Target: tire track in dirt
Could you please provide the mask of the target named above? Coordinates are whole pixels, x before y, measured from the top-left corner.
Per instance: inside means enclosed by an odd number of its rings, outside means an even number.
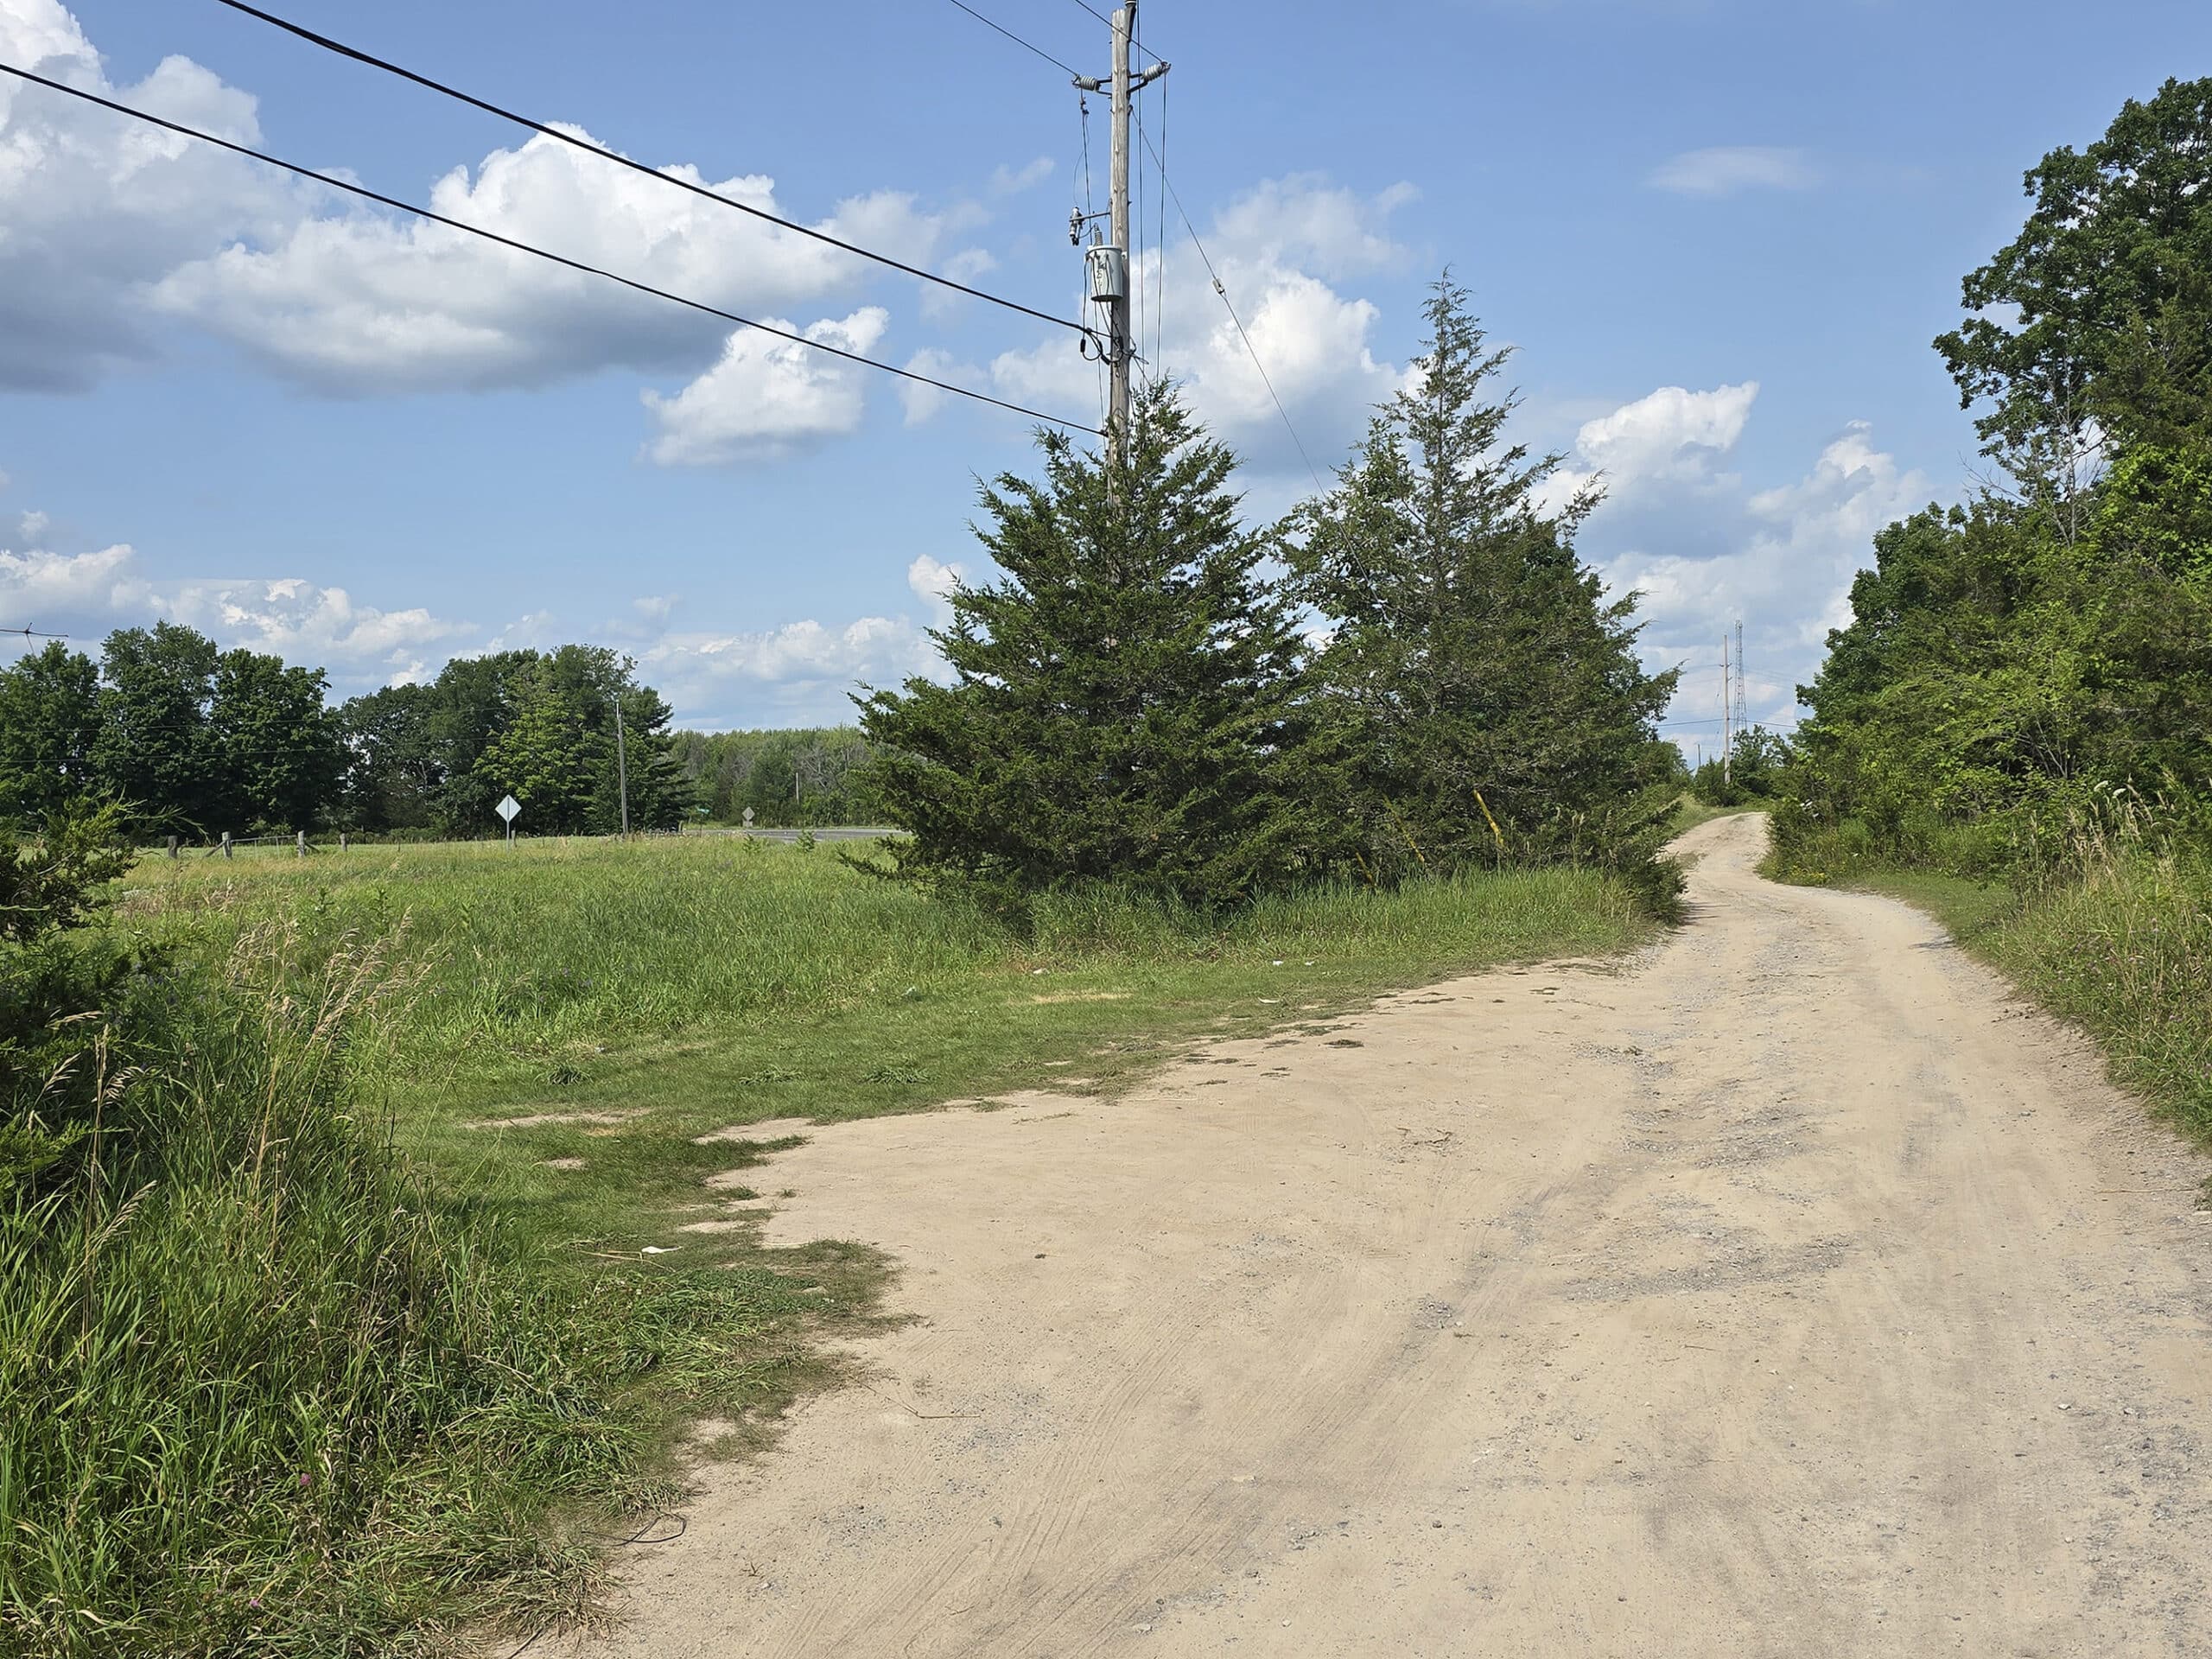
[[[2086,1046],[2031,1014],[1920,915],[1880,898],[1770,887],[1754,875],[1762,821],[1739,817],[1695,830],[1689,925],[1619,971],[1583,963],[1497,972],[1391,999],[1327,1034],[1224,1044],[1128,1096],[842,1124],[779,1159],[775,1242],[847,1236],[880,1244],[905,1265],[893,1300],[916,1323],[862,1348],[878,1382],[808,1402],[779,1449],[751,1466],[707,1470],[686,1537],[635,1566],[622,1623],[553,1646],[581,1659],[753,1655],[1208,1655],[2069,1656],[2212,1654],[2200,1555],[2211,1529],[2212,1224],[2193,1210],[2203,1166],[2107,1085]]]

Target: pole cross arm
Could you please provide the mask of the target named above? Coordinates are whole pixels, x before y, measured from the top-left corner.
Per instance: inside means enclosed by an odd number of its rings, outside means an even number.
[[[1167,61],[1159,61],[1130,79],[1132,90],[1140,90],[1163,76],[1173,67]],[[1072,79],[1071,86],[1080,91],[1095,93],[1110,91],[1111,78],[1087,78],[1078,77]]]

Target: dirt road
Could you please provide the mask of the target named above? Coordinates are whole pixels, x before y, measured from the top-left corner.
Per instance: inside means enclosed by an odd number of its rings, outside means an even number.
[[[1916,912],[1877,898],[1770,887],[1752,874],[1764,821],[1738,817],[1694,831],[1693,923],[1624,972],[1555,967],[1478,977],[1399,997],[1324,1034],[1221,1046],[1131,1097],[876,1120],[826,1129],[752,1183],[795,1187],[771,1236],[873,1240],[904,1264],[892,1301],[916,1323],[868,1348],[875,1381],[809,1403],[780,1449],[751,1467],[710,1473],[684,1539],[633,1563],[626,1623],[568,1651],[603,1658],[833,1655],[2133,1656],[2212,1655],[2212,1221],[2193,1207],[2204,1169],[2107,1087],[2082,1047],[2029,1013]]]

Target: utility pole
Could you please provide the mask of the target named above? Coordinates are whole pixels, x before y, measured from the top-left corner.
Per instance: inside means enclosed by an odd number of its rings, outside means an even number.
[[[1130,51],[1135,24],[1136,0],[1130,0],[1112,13],[1113,54],[1109,175],[1109,243],[1118,252],[1121,277],[1109,307],[1110,345],[1109,442],[1117,469],[1126,453],[1130,402],[1132,278],[1129,256],[1133,247],[1129,214],[1129,148],[1132,107]]]
[[[1724,791],[1729,785],[1731,772],[1732,727],[1732,709],[1730,667],[1730,641],[1728,634],[1724,631],[1721,668],[1722,680],[1723,736],[1722,753],[1723,779]]]
[[[615,734],[618,754],[618,773],[621,834],[626,842],[630,831],[626,783],[626,752],[619,690],[613,695],[613,707],[615,721]]]
[[[1106,350],[1110,381],[1108,443],[1110,472],[1117,472],[1125,454],[1129,417],[1133,359],[1129,194],[1130,131],[1134,94],[1168,71],[1163,60],[1140,73],[1132,73],[1131,57],[1137,14],[1136,0],[1128,0],[1111,14],[1113,67],[1109,81],[1077,78],[1073,84],[1084,92],[1110,92],[1109,242],[1092,245],[1086,251],[1090,299],[1106,310],[1108,340]]]
[[[1743,624],[1739,618],[1735,627],[1734,674],[1735,677],[1735,728],[1739,732],[1749,730],[1748,691]]]

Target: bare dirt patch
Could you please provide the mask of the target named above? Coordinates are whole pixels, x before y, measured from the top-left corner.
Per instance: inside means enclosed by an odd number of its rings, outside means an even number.
[[[645,1108],[618,1111],[594,1110],[554,1111],[505,1118],[484,1120],[467,1123],[463,1127],[476,1131],[534,1128],[542,1127],[567,1126],[615,1127],[645,1115]]]

